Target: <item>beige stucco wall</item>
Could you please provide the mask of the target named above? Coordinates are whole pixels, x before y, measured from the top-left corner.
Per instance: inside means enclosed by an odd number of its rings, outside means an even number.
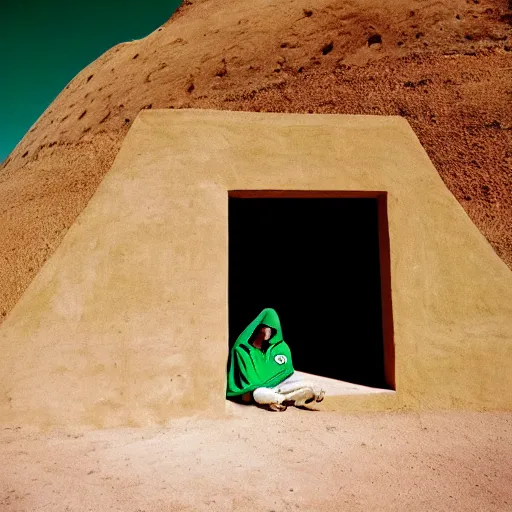
[[[0,423],[44,426],[63,424],[105,426],[164,423],[171,417],[193,414],[223,415],[225,408],[224,392],[227,351],[227,211],[228,189],[336,190],[388,190],[397,395],[344,397],[326,402],[325,409],[439,408],[512,409],[512,275],[446,188],[407,122],[397,117],[268,114],[195,110],[142,111],[130,130],[112,168],[73,227],[0,328]]]

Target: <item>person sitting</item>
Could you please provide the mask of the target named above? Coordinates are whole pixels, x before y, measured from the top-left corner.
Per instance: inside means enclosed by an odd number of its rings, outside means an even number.
[[[274,309],[266,308],[254,319],[240,335],[231,349],[227,383],[227,397],[233,399],[241,399],[244,403],[255,402],[275,411],[285,411],[288,405],[300,407],[314,401],[319,402],[323,400],[325,393],[317,384],[303,379],[296,373],[293,367],[290,348],[283,339],[279,317]]]

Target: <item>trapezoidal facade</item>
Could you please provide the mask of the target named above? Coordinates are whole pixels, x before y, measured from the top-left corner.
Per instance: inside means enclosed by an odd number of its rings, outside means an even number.
[[[111,426],[161,424],[178,415],[225,415],[226,365],[229,347],[229,198],[233,191],[291,191],[356,194],[377,192],[386,194],[389,244],[387,299],[380,306],[392,308],[381,316],[392,320],[391,328],[394,359],[393,392],[380,395],[328,396],[321,408],[335,410],[427,409],[431,408],[512,409],[512,274],[446,188],[408,123],[399,117],[274,114],[198,110],[142,111],[129,131],[111,169],[52,257],[48,260],[0,328],[0,423],[43,426],[62,425]],[[328,261],[340,287],[349,267],[349,255]],[[327,226],[323,235],[357,240],[357,217],[354,213],[354,224],[335,233],[335,225]],[[322,333],[327,337],[357,336],[356,328],[340,313],[339,329]],[[319,308],[304,322],[306,330],[321,324]],[[350,275],[352,292],[358,302],[357,276]],[[309,282],[309,291],[322,294],[327,290]],[[326,313],[331,319],[337,312],[325,301]],[[362,296],[378,293],[367,286]]]

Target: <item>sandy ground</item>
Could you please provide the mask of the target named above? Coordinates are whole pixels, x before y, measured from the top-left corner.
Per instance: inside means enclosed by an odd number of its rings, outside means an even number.
[[[180,419],[160,428],[124,429],[93,431],[61,431],[38,433],[14,427],[0,431],[0,508],[1,512],[44,511],[102,511],[115,510],[135,512],[172,511],[343,511],[512,511],[512,413],[475,413],[461,412],[416,414],[406,413],[355,416],[290,408],[282,414],[230,403],[228,418],[214,420]]]

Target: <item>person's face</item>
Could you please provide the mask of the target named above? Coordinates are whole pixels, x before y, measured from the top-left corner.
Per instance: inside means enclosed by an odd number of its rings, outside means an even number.
[[[261,329],[262,337],[263,335],[263,340],[266,341],[270,339],[272,332],[271,328],[269,327],[262,327]]]

